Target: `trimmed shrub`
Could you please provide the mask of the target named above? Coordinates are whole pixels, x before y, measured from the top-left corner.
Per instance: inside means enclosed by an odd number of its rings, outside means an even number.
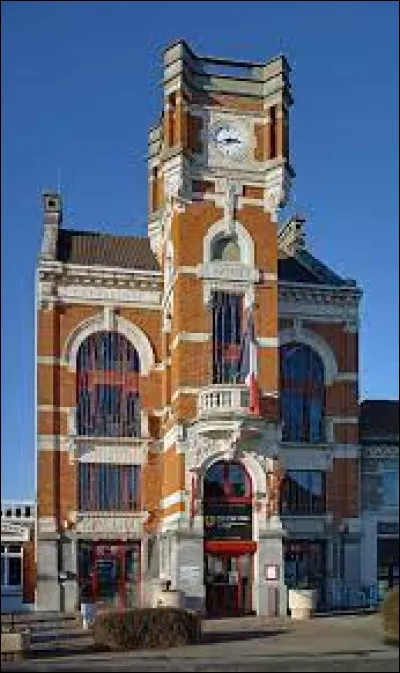
[[[387,640],[395,643],[399,643],[399,587],[397,587],[390,591],[389,591],[382,605],[382,611],[384,628]]]
[[[111,612],[98,615],[95,620],[93,627],[94,642],[97,647],[113,650],[122,650],[176,647],[199,642],[201,634],[201,617],[196,613],[176,608],[161,607],[159,608],[141,608],[119,612]]]

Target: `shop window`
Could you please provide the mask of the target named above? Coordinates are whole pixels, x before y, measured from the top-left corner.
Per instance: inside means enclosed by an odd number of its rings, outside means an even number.
[[[15,589],[22,587],[22,549],[21,545],[16,544],[14,545],[2,545],[1,550],[1,585],[4,587],[9,587]]]

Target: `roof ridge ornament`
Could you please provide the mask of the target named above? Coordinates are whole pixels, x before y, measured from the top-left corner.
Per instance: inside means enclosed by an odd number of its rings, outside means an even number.
[[[294,257],[297,253],[305,248],[305,236],[304,225],[306,220],[304,216],[295,213],[282,227],[278,233],[278,248],[289,256]]]

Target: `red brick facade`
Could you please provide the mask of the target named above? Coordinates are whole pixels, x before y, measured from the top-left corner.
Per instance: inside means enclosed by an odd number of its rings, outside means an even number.
[[[264,67],[284,82],[276,97],[230,92],[228,84],[221,83],[221,90],[207,91],[192,87],[178,52],[189,48],[179,44],[166,53],[163,122],[150,131],[149,194],[149,242],[161,268],[150,271],[141,267],[112,269],[91,259],[79,269],[72,258],[62,267],[46,248],[39,265],[39,288],[37,356],[38,386],[38,522],[44,536],[67,530],[74,534],[78,512],[79,439],[74,418],[77,401],[76,353],[82,335],[100,329],[129,330],[141,361],[139,391],[142,419],[141,438],[147,447],[141,469],[142,538],[165,529],[170,521],[190,516],[191,478],[182,437],[199,421],[200,392],[212,383],[213,329],[210,298],[215,290],[239,294],[254,307],[255,332],[258,340],[258,384],[261,401],[258,422],[263,429],[269,424],[279,434],[280,412],[280,340],[315,344],[326,371],[325,418],[331,425],[331,436],[326,440],[333,452],[332,461],[327,460],[327,509],[335,521],[358,518],[358,466],[356,453],[358,405],[358,329],[349,323],[343,298],[348,295],[357,311],[358,292],[339,279],[335,287],[318,277],[318,272],[304,265],[293,241],[290,248],[284,233],[279,239],[275,213],[292,172],[288,154],[288,108],[291,102],[285,62],[278,59]],[[239,170],[224,157],[217,171],[217,153],[212,144],[208,118],[218,128],[219,119],[227,119],[245,134],[248,155],[237,160]],[[218,236],[232,237],[240,249],[240,264],[213,265],[211,231]],[[175,57],[183,69],[182,77],[168,79],[168,68]],[[283,464],[290,470],[291,448],[282,446]],[[297,280],[297,268],[313,277],[314,281]],[[169,185],[174,174],[181,186],[175,192]],[[257,506],[257,511],[264,512],[266,494]],[[53,216],[60,223],[60,205]],[[91,302],[86,287],[98,298]],[[294,267],[289,275],[281,269]],[[104,438],[92,446],[108,443]],[[44,217],[51,218],[49,205]],[[236,191],[230,196],[229,183]],[[326,445],[317,449],[323,455]],[[172,262],[167,259],[172,249]]]

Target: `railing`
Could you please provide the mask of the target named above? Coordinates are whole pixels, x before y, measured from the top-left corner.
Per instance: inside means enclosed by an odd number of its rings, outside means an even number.
[[[198,403],[198,412],[201,417],[208,416],[206,417],[236,413],[245,414],[249,413],[249,391],[247,386],[235,384],[218,384],[202,389],[199,394]]]
[[[349,583],[338,580],[336,581],[332,580],[327,582],[324,599],[324,609],[329,611],[336,610],[349,610],[353,609],[358,610],[362,609],[367,610],[376,609],[385,596],[389,586],[384,586],[384,584],[379,582],[367,585],[363,585],[356,583]]]

